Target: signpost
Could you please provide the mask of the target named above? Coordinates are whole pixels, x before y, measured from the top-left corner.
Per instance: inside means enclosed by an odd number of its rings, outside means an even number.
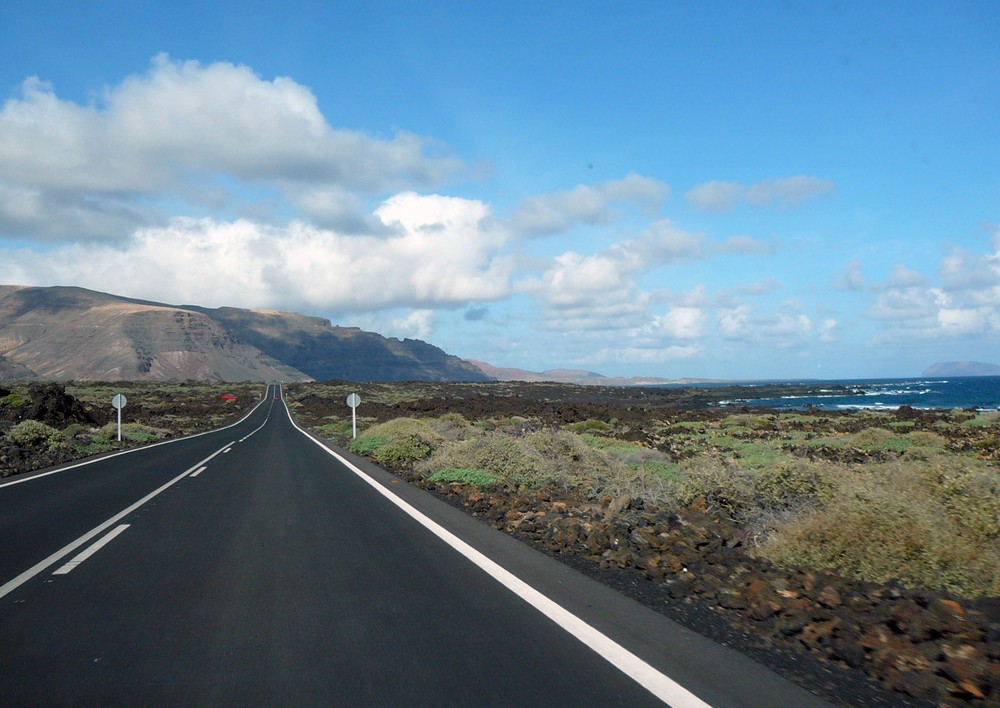
[[[117,440],[121,442],[122,420],[122,410],[125,406],[127,402],[127,397],[123,394],[115,394],[112,400],[112,405],[117,411]]]
[[[347,404],[352,410],[352,439],[356,437],[356,407],[360,404],[361,400],[360,396],[355,393],[351,393],[347,398]]]

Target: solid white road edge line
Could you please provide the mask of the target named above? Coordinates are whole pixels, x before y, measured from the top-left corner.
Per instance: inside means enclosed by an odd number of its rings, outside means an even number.
[[[230,442],[218,450],[141,499],[46,558],[6,583],[0,586],[0,599],[8,594],[64,557],[89,541],[185,477],[200,466],[208,462],[233,443]]]
[[[64,575],[69,573],[129,527],[129,524],[122,524],[117,527],[98,541],[53,572],[53,575]]]
[[[263,399],[242,418],[238,421],[230,425],[196,434],[130,449],[87,460],[46,472],[32,475],[25,477],[0,484],[0,488],[11,486],[88,465],[122,455],[129,454],[198,437],[231,428],[243,422],[259,408],[269,398],[266,393]]]
[[[313,442],[344,465],[399,508],[506,587],[656,696],[675,708],[708,708],[708,704],[679,684],[607,636],[597,630],[453,534],[394,494],[342,456],[298,426],[291,417],[286,404],[286,412],[295,428]]]

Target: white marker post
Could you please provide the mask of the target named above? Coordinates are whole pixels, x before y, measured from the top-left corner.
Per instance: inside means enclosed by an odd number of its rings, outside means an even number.
[[[117,411],[117,440],[121,442],[122,420],[122,410],[125,406],[127,402],[127,397],[123,394],[116,394],[112,400],[112,405]]]
[[[355,393],[351,393],[347,398],[347,404],[352,410],[352,439],[356,437],[356,407],[360,404],[361,400],[360,396]]]

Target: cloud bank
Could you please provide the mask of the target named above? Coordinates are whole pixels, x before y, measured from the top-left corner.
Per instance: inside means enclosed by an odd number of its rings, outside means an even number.
[[[179,62],[159,54],[144,74],[131,76],[118,85],[106,88],[92,104],[82,105],[58,98],[51,86],[34,77],[21,84],[20,95],[7,101],[0,112],[0,235],[62,239],[125,237],[134,229],[166,221],[167,215],[155,206],[160,199],[180,200],[196,207],[206,188],[222,203],[232,206],[240,197],[227,183],[233,181],[269,189],[313,215],[340,220],[360,206],[345,190],[376,194],[406,188],[435,186],[463,170],[463,163],[438,142],[401,131],[387,139],[329,126],[309,89],[284,76],[265,81],[248,67],[222,62],[205,65],[192,61]]]

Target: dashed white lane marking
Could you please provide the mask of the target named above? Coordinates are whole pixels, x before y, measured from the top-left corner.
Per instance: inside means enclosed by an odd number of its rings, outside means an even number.
[[[231,442],[197,463],[179,475],[120,512],[41,561],[4,584],[0,588],[0,597],[5,596],[61,559],[103,532],[191,473],[191,472],[209,461],[234,443]]]
[[[199,474],[207,469],[207,466],[203,466],[196,470],[197,471],[192,472],[190,476],[193,478],[198,476]]]
[[[67,574],[89,558],[95,553],[128,528],[130,524],[123,524],[118,526],[109,533],[73,558],[68,562],[53,572],[53,575],[63,575]]]
[[[222,451],[224,455],[225,454],[230,452],[232,448],[231,447]]]
[[[286,411],[293,426],[323,450],[335,458],[400,509],[522,599],[593,650],[607,661],[659,698],[674,708],[709,708],[709,704],[660,671],[531,586],[391,492],[350,462],[299,427],[292,419],[286,405]]]

